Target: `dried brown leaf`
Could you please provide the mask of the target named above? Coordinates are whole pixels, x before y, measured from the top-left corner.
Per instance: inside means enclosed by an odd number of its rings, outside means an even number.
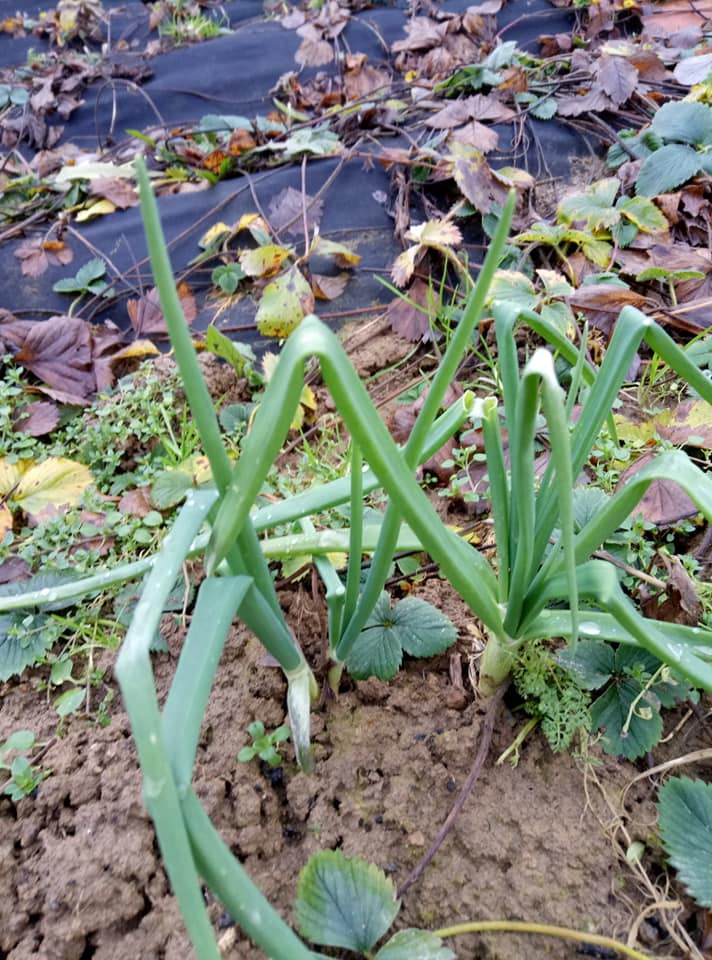
[[[402,297],[395,297],[387,307],[386,316],[390,323],[393,332],[404,338],[413,342],[430,339],[431,333],[431,319],[439,315],[441,307],[437,290],[431,285],[416,277],[414,282]]]
[[[310,276],[310,280],[313,293],[317,299],[328,301],[338,298],[343,292],[350,279],[350,274],[346,273],[342,273],[336,276],[329,276],[311,272]]]
[[[283,230],[290,234],[297,235],[304,235],[304,209],[306,208],[307,227],[311,231],[320,224],[323,208],[323,201],[308,194],[304,195],[293,187],[287,187],[274,196],[268,206],[268,216],[270,224],[277,233]]]
[[[49,265],[67,265],[73,260],[73,250],[62,241],[43,241],[42,237],[34,237],[24,241],[15,251],[15,257],[22,261],[21,271],[24,276],[31,277],[36,277],[45,272]]]
[[[698,508],[684,490],[674,481],[655,478],[650,484],[645,494],[633,511],[637,514],[642,514],[645,521],[659,526],[675,524],[681,520],[695,516],[698,512]],[[655,458],[656,454],[652,451],[644,454],[635,461],[621,474],[617,487],[619,489],[635,474]]]
[[[44,401],[37,401],[29,404],[22,408],[21,414],[16,421],[14,427],[15,431],[26,433],[34,437],[48,435],[59,423],[59,411],[55,404]]]
[[[135,188],[126,178],[113,177],[115,178],[102,178],[91,181],[90,186],[90,194],[109,200],[118,209],[126,209],[137,205],[139,201]]]
[[[14,359],[32,372],[49,386],[69,393],[74,396],[86,399],[95,392],[96,382],[93,367],[91,331],[89,325],[79,318],[66,316],[54,316],[46,320],[31,323],[22,341],[20,350],[15,355]],[[3,336],[7,335],[7,324],[2,329]]]
[[[314,67],[325,65],[332,62],[334,58],[334,50],[330,42],[324,39],[321,33],[312,24],[308,23],[297,29],[298,35],[302,37],[302,41],[295,55],[295,61],[303,67],[308,66]]]
[[[497,131],[477,121],[473,120],[464,126],[453,131],[449,139],[450,144],[456,142],[472,146],[479,150],[481,153],[485,154],[497,149],[499,142],[499,137]]]
[[[506,189],[495,180],[482,152],[469,145],[455,141],[450,144],[450,159],[452,163],[452,175],[461,192],[477,210],[483,213],[489,213],[494,203],[500,204],[504,202],[506,195]]]
[[[617,106],[621,106],[631,95],[635,91],[639,80],[638,73],[634,65],[624,56],[604,54],[600,58],[597,69],[597,77],[605,94],[609,96],[613,103]]]
[[[133,329],[138,337],[167,336],[167,329],[164,318],[157,289],[153,287],[139,298],[131,299],[127,302],[127,310]],[[177,289],[187,326],[193,322],[197,314],[197,307],[194,296],[187,285],[179,283]]]
[[[560,116],[578,116],[589,113],[598,113],[615,108],[614,103],[606,94],[601,86],[595,85],[586,94],[578,96],[557,97],[557,111]]]

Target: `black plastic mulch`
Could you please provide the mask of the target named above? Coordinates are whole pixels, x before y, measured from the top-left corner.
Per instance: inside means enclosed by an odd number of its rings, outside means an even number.
[[[104,26],[104,75],[82,91],[82,104],[65,122],[50,115],[47,122],[63,126],[56,148],[70,143],[112,161],[131,130],[196,126],[205,114],[238,114],[253,118],[274,110],[272,91],[284,73],[298,69],[294,59],[300,37],[263,13],[263,5],[252,0],[237,0],[222,7],[233,33],[145,58],[142,52],[157,33],[149,31],[148,8],[140,3],[105,3],[109,24]],[[343,313],[388,303],[393,297],[380,282],[401,249],[394,236],[392,216],[389,212],[393,173],[377,162],[369,163],[361,155],[357,158],[309,158],[306,167],[306,191],[323,199],[322,236],[349,244],[362,258],[343,294],[332,302],[317,302],[317,313]],[[75,253],[71,266],[53,266],[32,280],[23,276],[15,251],[24,238],[17,235],[0,244],[1,306],[21,319],[38,319],[67,311],[69,297],[53,292],[52,285],[95,255],[105,258],[118,299],[108,307],[94,301],[79,309],[79,316],[111,320],[123,329],[129,325],[123,302],[151,286],[140,214],[135,206],[84,224],[71,223],[74,233],[64,237]],[[159,205],[176,275],[182,276],[199,251],[198,240],[217,219],[232,224],[243,214],[267,210],[271,199],[287,186],[302,191],[301,160],[288,165],[237,176],[200,191],[160,197]],[[569,125],[528,121],[535,135],[529,157],[505,148],[487,157],[494,166],[514,161],[539,176],[567,177],[571,156],[589,155],[591,147]],[[375,7],[353,14],[341,38],[342,48],[367,55],[370,66],[386,67],[393,61],[388,46],[403,37],[409,11],[400,5]],[[496,26],[503,40],[516,40],[521,47],[535,50],[538,34],[572,31],[573,12],[550,7],[544,0],[514,0],[497,15]],[[220,314],[215,323],[242,339],[254,338],[255,303],[246,298]],[[5,33],[0,40],[0,67],[24,64],[29,49],[50,51],[48,43],[34,36],[10,39]],[[204,302],[211,269],[191,270],[189,283],[199,302],[199,315],[194,326],[201,330],[216,317],[216,304]],[[318,72],[336,74],[338,67],[334,64],[302,70],[298,79],[303,83]],[[449,1],[441,9],[462,13],[469,5],[468,0]],[[15,3],[1,0],[0,19],[15,13]],[[501,144],[511,142],[512,126],[498,126]],[[23,4],[25,15],[42,9],[42,4]],[[408,145],[403,137],[390,137],[390,145]],[[29,158],[34,150],[20,143],[20,150]],[[47,222],[34,230],[47,231]],[[143,68],[147,78],[137,80]]]

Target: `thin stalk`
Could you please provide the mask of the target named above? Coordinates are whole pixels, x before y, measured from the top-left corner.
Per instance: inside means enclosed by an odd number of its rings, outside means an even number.
[[[227,635],[233,619],[253,584],[249,577],[221,577],[207,579],[201,585],[189,628],[162,715],[161,723],[162,735],[171,763],[175,780],[179,791],[187,789],[190,783],[201,730],[201,725]]]
[[[409,470],[337,338],[317,317],[306,317],[285,344],[277,368],[257,412],[252,430],[246,437],[242,455],[235,467],[233,481],[227,491],[217,516],[206,558],[209,570],[219,563],[248,517],[250,509],[268,471],[283,443],[302,390],[304,361],[315,354],[320,359],[323,376],[346,425],[384,487],[423,545],[482,621],[496,629],[502,619],[495,600],[497,591],[494,574],[484,557],[446,528]]]
[[[491,932],[505,932],[540,935],[561,938],[608,948],[635,960],[652,960],[649,956],[612,938],[560,926],[522,921],[499,920],[464,922],[463,923],[434,931],[434,935],[443,939],[472,933]]]
[[[182,801],[182,809],[196,860],[203,878],[241,928],[271,960],[314,960],[313,954],[285,922],[248,876],[220,836],[191,788]],[[199,953],[200,960],[209,955]],[[219,956],[215,949],[214,956]]]
[[[212,505],[212,495],[191,495],[164,543],[138,604],[116,664],[116,674],[130,719],[142,769],[144,801],[153,821],[164,861],[190,937],[201,960],[218,960],[219,955],[205,908],[200,883],[183,822],[178,796],[161,731],[161,719],[150,660],[149,647],[158,625],[165,600],[181,568],[187,549]]]
[[[461,319],[440,362],[403,452],[404,461],[412,470],[420,460],[423,447],[447,389],[454,379],[464,354],[471,343],[474,330],[481,317],[492,280],[506,243],[516,200],[515,192],[511,190],[502,212],[494,237],[484,261],[475,287],[469,298]],[[392,499],[387,508],[380,540],[373,557],[359,603],[352,616],[346,620],[346,628],[337,645],[337,655],[341,660],[347,657],[374,608],[383,590],[393,556],[400,519],[397,503]]]
[[[142,157],[136,159],[136,168],[144,226],[151,263],[162,309],[187,399],[218,489],[222,494],[230,481],[232,467],[222,440],[216,412],[201,370],[179,299],[156,202]],[[231,564],[234,573],[251,575],[267,601],[281,617],[281,612],[268,567],[260,551],[256,535],[251,523],[247,522],[241,531],[236,550],[232,555]]]
[[[499,587],[498,599],[500,603],[506,602],[510,587],[510,543],[509,539],[510,523],[510,499],[509,482],[505,462],[498,407],[495,398],[489,398],[484,402],[482,423],[489,481],[489,491],[491,503],[491,514],[494,522],[497,556],[497,576]]]
[[[538,405],[539,376],[525,369],[519,387],[513,422],[510,434],[511,482],[511,516],[517,520],[510,528],[510,555],[513,559],[509,593],[507,599],[507,611],[503,626],[505,633],[515,637],[525,595],[539,555],[534,553],[535,516],[534,463],[534,446]]]
[[[361,565],[361,560],[363,549],[363,487],[362,458],[358,444],[352,442],[351,457],[351,479],[350,520],[351,524],[349,548],[349,560],[346,583],[346,592],[344,608],[344,622],[348,623],[352,618],[357,605],[360,587]],[[331,642],[338,640],[336,635]]]
[[[440,362],[405,447],[405,460],[411,468],[415,468],[427,435],[436,417],[446,392],[454,380],[463,356],[472,343],[473,331],[481,318],[494,274],[498,267],[508,236],[516,202],[516,192],[511,189],[506,200],[493,238],[483,263],[474,289],[469,297],[461,319]]]
[[[339,636],[342,628],[346,590],[342,580],[326,553],[338,552],[335,548],[327,550],[322,550],[318,552],[306,551],[311,554],[311,559],[325,587],[325,597],[328,613],[328,633],[331,653],[331,644],[334,638]],[[320,535],[316,531],[310,519],[303,517],[300,521],[300,526],[311,542],[315,544],[319,542]],[[340,534],[341,545],[345,551],[351,542],[350,531],[336,531],[326,530],[327,541],[332,540],[331,534],[336,533]],[[294,538],[286,538],[277,538],[283,540],[294,540]],[[298,555],[305,552],[300,550]]]

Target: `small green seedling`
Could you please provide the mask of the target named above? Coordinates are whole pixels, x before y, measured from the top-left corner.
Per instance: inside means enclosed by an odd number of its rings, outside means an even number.
[[[33,793],[43,779],[49,776],[49,771],[42,771],[32,766],[25,754],[33,749],[36,745],[35,735],[30,731],[20,730],[10,735],[0,747],[0,769],[9,772],[9,778],[3,786],[2,792],[10,797],[11,801],[16,802]],[[10,754],[17,754],[10,761]]]
[[[278,767],[282,762],[282,758],[279,752],[278,745],[290,738],[290,729],[284,725],[280,726],[270,733],[266,733],[264,725],[261,721],[255,721],[249,725],[248,732],[252,740],[252,744],[242,748],[238,754],[238,762],[248,762],[256,757],[265,762],[271,767]]]
[[[107,264],[102,258],[97,257],[89,261],[80,268],[74,277],[61,279],[53,285],[53,291],[60,293],[75,293],[77,296],[68,310],[69,316],[86,296],[97,296],[108,298],[114,295],[114,291],[105,277]]]

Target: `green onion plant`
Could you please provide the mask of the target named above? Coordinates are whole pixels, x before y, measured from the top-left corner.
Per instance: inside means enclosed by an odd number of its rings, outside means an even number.
[[[509,197],[476,285],[442,359],[410,437],[402,448],[395,444],[337,337],[314,316],[307,317],[287,340],[234,467],[222,443],[218,423],[181,310],[154,199],[143,163],[136,161],[142,206],[155,280],[191,411],[212,469],[216,490],[191,491],[158,555],[139,569],[148,574],[116,667],[141,761],[145,801],[153,819],[167,869],[198,958],[219,957],[200,886],[207,883],[248,936],[273,960],[306,960],[314,956],[267,902],[222,841],[193,791],[192,775],[202,719],[229,627],[237,615],[280,663],[287,678],[290,725],[298,763],[310,769],[309,709],[317,684],[281,612],[267,557],[311,552],[326,584],[334,684],[379,600],[395,552],[404,548],[426,550],[487,630],[489,640],[480,664],[480,692],[492,695],[508,675],[521,644],[544,637],[597,638],[642,646],[695,684],[712,692],[712,631],[645,619],[623,592],[614,567],[590,557],[633,511],[650,483],[658,477],[678,481],[706,517],[712,520],[712,481],[680,451],[666,452],[639,472],[578,530],[574,522],[574,487],[642,340],[711,404],[712,384],[656,323],[629,306],[622,311],[601,368],[590,367],[583,351],[537,315],[504,302],[493,304],[502,398],[465,396],[447,412],[439,413],[445,392],[473,338],[510,226],[515,197]],[[258,510],[254,507],[269,471],[284,443],[302,394],[305,363],[315,358],[352,440],[350,476]],[[415,478],[414,469],[460,427],[467,416],[483,426],[496,545],[494,563],[444,524]],[[206,569],[167,702],[159,709],[149,652],[165,601],[187,556],[203,550]],[[556,378],[553,353],[540,347],[521,365],[513,333],[522,321],[532,327],[573,367],[572,383],[567,396]],[[2,600],[0,610],[58,600],[58,591],[88,591],[140,572],[135,564],[75,584]],[[337,503],[350,504],[350,529],[316,531],[311,517]],[[534,476],[535,436],[542,413],[548,428],[550,459],[541,481]],[[364,495],[380,486],[390,499],[380,524],[364,511]],[[338,576],[326,557],[334,549],[350,554],[345,579]],[[257,535],[284,523],[295,533],[261,540]],[[360,580],[363,553],[372,553],[365,584]],[[572,424],[572,407],[584,395],[583,411]]]

